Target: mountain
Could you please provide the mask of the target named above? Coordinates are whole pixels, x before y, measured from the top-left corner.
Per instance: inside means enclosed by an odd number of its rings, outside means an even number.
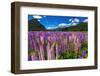
[[[88,31],[88,23],[84,23],[82,22],[76,25],[77,26],[72,26],[64,28],[63,29],[59,28],[60,31]]]
[[[61,28],[59,27],[55,29],[47,29],[37,20],[39,19],[31,19],[33,20],[29,20],[28,23],[28,31],[88,31],[88,23],[82,22],[74,26],[67,27]]]
[[[31,19],[33,20],[29,20],[28,23],[28,31],[42,31],[47,29],[37,20],[39,19]]]

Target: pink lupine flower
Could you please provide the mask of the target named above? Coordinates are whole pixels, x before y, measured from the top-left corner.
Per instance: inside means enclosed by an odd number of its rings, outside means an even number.
[[[41,45],[40,43],[38,43],[40,48],[39,50],[40,52],[39,51],[40,59],[43,60],[45,59],[44,54],[44,46],[43,48],[44,44],[44,39],[42,35],[40,38]]]
[[[31,60],[38,60],[38,57],[36,52],[32,50],[31,49],[29,56],[30,54]]]
[[[46,60],[46,59],[50,60],[53,59],[57,59],[61,53],[67,52],[66,51],[66,50],[70,52],[75,51],[77,53],[80,51],[82,42],[87,41],[88,41],[88,37],[87,33],[79,32],[56,32],[46,31],[48,32],[40,31],[35,31],[33,32],[34,31],[28,33],[28,47],[29,45],[28,50],[29,50],[31,49],[37,53],[33,54],[30,56],[28,57],[31,57],[32,60],[37,60],[35,59],[39,60],[37,59],[42,60]]]
[[[58,43],[56,43],[56,60],[59,56],[59,52]]]
[[[47,59],[50,60],[51,58],[51,54],[50,43],[48,41],[47,46]]]
[[[38,57],[34,55],[32,55],[31,58],[33,60],[38,60]]]

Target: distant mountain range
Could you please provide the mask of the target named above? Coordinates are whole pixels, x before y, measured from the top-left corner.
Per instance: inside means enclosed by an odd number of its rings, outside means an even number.
[[[28,23],[28,31],[39,31],[46,30],[46,28],[36,19],[31,19],[33,20],[29,20]]]
[[[74,26],[73,26],[62,28],[59,27],[55,29],[49,29],[49,30],[44,27],[37,19],[33,19],[29,21],[28,22],[28,31],[88,31],[88,23],[82,22]]]
[[[77,24],[78,25],[68,27],[61,29],[58,30],[65,31],[88,31],[88,23],[82,23],[84,22]]]

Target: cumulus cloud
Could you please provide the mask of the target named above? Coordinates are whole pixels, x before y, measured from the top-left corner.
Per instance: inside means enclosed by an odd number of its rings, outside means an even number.
[[[84,23],[88,22],[88,19],[86,19],[82,22],[86,22]]]
[[[74,26],[78,24],[77,23],[73,23],[70,25]]]
[[[69,21],[72,21],[72,19],[69,19]]]
[[[42,17],[47,17],[45,16],[44,16]]]
[[[69,24],[65,23],[61,23],[57,26],[61,28],[69,27]]]
[[[37,20],[40,21],[40,19]]]
[[[75,26],[76,25],[81,21],[77,18],[71,18],[70,20],[69,18],[69,23],[70,21],[69,25]]]
[[[81,21],[77,18],[72,18],[68,20],[70,21],[68,22],[75,23],[79,23]]]
[[[66,26],[68,24],[64,23],[61,23],[57,26]]]
[[[47,27],[48,30],[53,29],[59,28],[55,26],[56,27]]]
[[[77,22],[78,24],[79,20],[78,18],[74,18],[74,20],[73,18],[74,22]]]
[[[36,15],[32,17],[36,19],[41,19],[42,17],[43,16]]]
[[[74,23],[76,21],[72,20],[71,23]]]

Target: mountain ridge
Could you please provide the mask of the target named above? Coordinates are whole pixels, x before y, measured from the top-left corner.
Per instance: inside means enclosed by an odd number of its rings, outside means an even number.
[[[31,19],[33,20],[29,20],[28,23],[28,31],[88,31],[88,23],[84,22],[80,22],[80,23],[74,26],[73,26],[62,28],[59,27],[55,29],[47,29],[43,26],[45,25],[42,25],[38,20],[38,19]]]
[[[46,28],[37,20],[39,19],[31,19],[33,20],[29,20],[28,23],[28,31],[39,31],[46,30]]]

